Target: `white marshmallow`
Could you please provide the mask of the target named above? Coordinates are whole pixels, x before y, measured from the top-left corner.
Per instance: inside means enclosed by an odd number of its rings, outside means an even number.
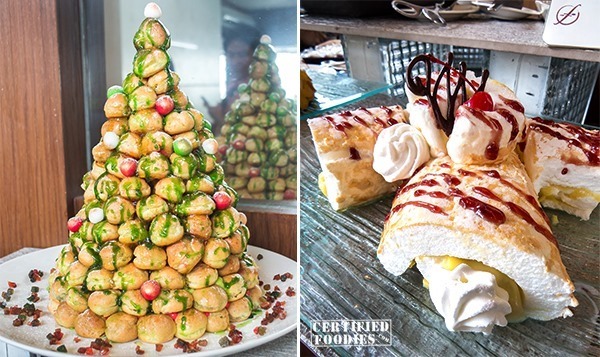
[[[144,16],[147,18],[152,18],[157,19],[161,17],[162,13],[161,9],[158,4],[157,4],[153,2],[149,2],[145,7],[144,12]]]
[[[89,211],[88,218],[89,221],[94,224],[101,222],[104,218],[104,214],[103,209],[99,208],[95,207],[97,208],[93,208]]]
[[[218,143],[215,139],[211,138],[209,138],[202,143],[202,147],[204,151],[208,154],[216,154],[218,150]]]
[[[262,35],[260,39],[260,43],[263,44],[271,44],[271,40],[270,36],[269,36],[265,34],[266,35]]]
[[[112,132],[108,132],[107,131],[103,137],[103,142],[106,147],[112,150],[118,146],[120,138],[119,137],[116,133]]]

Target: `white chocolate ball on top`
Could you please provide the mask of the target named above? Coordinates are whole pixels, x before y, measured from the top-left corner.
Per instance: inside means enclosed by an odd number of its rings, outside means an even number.
[[[215,139],[211,138],[208,138],[210,139],[206,139],[202,144],[202,147],[204,151],[208,154],[216,154],[218,150],[218,143]]]
[[[147,18],[152,18],[157,19],[161,17],[162,13],[161,9],[160,9],[159,5],[153,2],[149,2],[146,6],[144,10],[144,16]]]
[[[96,207],[91,209],[88,215],[88,219],[91,223],[95,224],[101,222],[104,218],[104,212],[102,208],[100,208]]]
[[[103,142],[106,147],[112,150],[113,149],[117,147],[119,143],[119,136],[115,133],[111,131],[104,133],[103,140]]]
[[[260,43],[263,44],[271,44],[271,40],[270,36],[269,36],[265,34],[266,35],[262,35],[260,39]]]

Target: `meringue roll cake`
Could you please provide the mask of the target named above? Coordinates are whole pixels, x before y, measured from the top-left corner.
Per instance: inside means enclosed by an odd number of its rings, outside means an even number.
[[[386,219],[377,255],[385,269],[396,275],[403,274],[415,261],[437,311],[443,316],[448,330],[490,333],[494,327],[530,318],[542,320],[571,316],[570,308],[579,305],[573,294],[574,287],[561,260],[557,241],[551,230],[548,219],[537,199],[536,190],[514,149],[525,133],[526,121],[523,108],[512,91],[497,81],[488,80],[486,71],[477,81],[468,79],[466,67],[462,63],[459,69],[453,68],[450,54],[447,64],[427,54],[414,58],[410,68],[420,61],[425,64],[427,76],[425,81],[417,80],[408,72],[408,89],[422,97],[409,107],[411,125],[417,124],[427,140],[435,159],[431,160],[397,191],[390,213]],[[442,115],[439,92],[444,83],[448,106],[457,106]],[[432,85],[432,63],[442,64],[442,69]]]
[[[586,220],[590,219],[590,215],[600,201],[600,130],[590,130],[568,123],[560,123],[539,118],[533,118],[528,121],[528,128],[523,150],[523,160],[540,201],[543,206],[562,210]]]
[[[397,124],[407,122],[407,115],[401,106],[383,107],[374,108],[363,108],[353,111],[347,111],[337,114],[325,116],[308,120],[308,122],[321,166],[322,172],[319,176],[319,186],[329,201],[333,209],[340,210],[366,203],[387,194],[393,193],[398,185],[386,182],[383,177],[373,169],[373,151],[377,137],[383,129]]]
[[[396,275],[402,274],[415,260],[429,287],[431,297],[437,309],[445,318],[447,327],[451,330],[490,332],[494,325],[506,325],[507,321],[518,321],[528,318],[543,320],[571,316],[570,306],[577,306],[577,301],[573,295],[574,287],[561,260],[557,242],[550,229],[547,217],[536,200],[533,186],[516,154],[512,152],[506,160],[495,166],[455,163],[447,156],[433,160],[415,175],[397,194],[393,202],[391,212],[386,219],[377,256],[386,269]]]

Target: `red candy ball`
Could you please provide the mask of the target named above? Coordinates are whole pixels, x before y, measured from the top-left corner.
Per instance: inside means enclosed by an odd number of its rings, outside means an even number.
[[[163,96],[158,97],[155,103],[155,109],[159,114],[164,116],[168,114],[173,111],[174,107],[174,103],[173,99],[169,96],[165,95],[161,95]]]
[[[232,145],[236,150],[244,150],[245,148],[245,142],[241,140],[235,140]]]
[[[253,167],[249,169],[248,176],[251,177],[258,177],[260,174],[260,169],[255,167]]]
[[[148,280],[144,282],[140,288],[140,292],[141,294],[146,300],[151,301],[155,299],[160,295],[161,291],[161,287],[160,285],[157,281],[153,280]]]
[[[296,198],[296,192],[295,190],[287,189],[284,193],[284,199],[289,200],[297,199]]]
[[[120,164],[119,168],[122,174],[126,177],[130,177],[135,176],[137,169],[138,162],[134,159],[132,158],[128,158],[124,160]]]
[[[222,191],[217,191],[213,196],[213,200],[214,200],[216,204],[216,208],[219,210],[223,210],[229,208],[232,202],[232,198],[227,193]]]
[[[474,109],[478,109],[484,111],[492,111],[494,107],[493,101],[490,95],[486,92],[476,92],[468,101],[463,104],[470,108]]]
[[[78,231],[82,225],[83,224],[83,220],[81,218],[77,217],[73,217],[69,219],[67,223],[68,229],[69,231],[74,233]]]

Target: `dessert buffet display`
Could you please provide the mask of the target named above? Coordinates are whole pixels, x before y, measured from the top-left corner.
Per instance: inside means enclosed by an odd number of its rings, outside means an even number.
[[[82,338],[97,338],[104,336],[112,342],[142,341],[159,345],[176,338],[187,341],[196,340],[205,334],[230,329],[230,324],[247,320],[269,305],[259,284],[259,272],[254,258],[246,252],[250,234],[246,225],[246,216],[235,209],[238,198],[236,191],[225,182],[223,168],[215,161],[218,145],[211,132],[211,126],[193,106],[179,86],[180,77],[169,69],[170,58],[167,52],[171,42],[169,32],[159,20],[161,12],[156,4],[150,2],[145,10],[146,19],[141,23],[133,42],[137,52],[133,61],[133,71],[127,75],[122,85],[109,88],[104,109],[107,119],[102,128],[102,139],[93,149],[94,168],[83,177],[84,207],[68,221],[69,244],[61,250],[49,279],[49,309],[60,326],[73,329]]]
[[[240,85],[238,89],[240,96],[232,105],[231,110],[225,116],[225,123],[221,130],[221,137],[217,138],[220,145],[221,163],[233,189],[238,190],[240,197],[245,198],[279,200],[296,198],[296,174],[297,170],[296,135],[296,102],[285,98],[285,92],[282,88],[275,59],[276,53],[268,36],[264,35],[254,52],[253,60],[249,68],[250,79],[249,83]]]
[[[436,309],[444,318],[447,330],[491,333],[494,327],[528,319],[549,320],[573,315],[571,308],[579,306],[574,294],[575,288],[561,259],[558,242],[552,232],[549,220],[539,203],[587,218],[599,202],[597,182],[600,178],[600,132],[569,124],[525,118],[523,107],[512,91],[503,84],[488,78],[487,70],[477,78],[462,63],[455,69],[451,52],[446,63],[430,55],[421,55],[414,58],[407,70],[407,91],[409,98],[404,120],[386,124],[389,112],[369,109],[369,125],[360,125],[365,119],[350,111],[309,121],[322,170],[323,184],[321,189],[336,210],[363,203],[397,186],[391,210],[385,219],[377,256],[385,269],[396,276],[402,274],[415,263]],[[345,187],[362,187],[368,197],[355,201],[356,191]],[[416,66],[425,67],[425,76],[413,76]],[[368,162],[359,175],[355,168],[361,161]],[[332,154],[323,148],[337,148]],[[344,167],[333,173],[331,167]],[[364,144],[355,150],[356,141]],[[376,180],[383,183],[374,188]]]

